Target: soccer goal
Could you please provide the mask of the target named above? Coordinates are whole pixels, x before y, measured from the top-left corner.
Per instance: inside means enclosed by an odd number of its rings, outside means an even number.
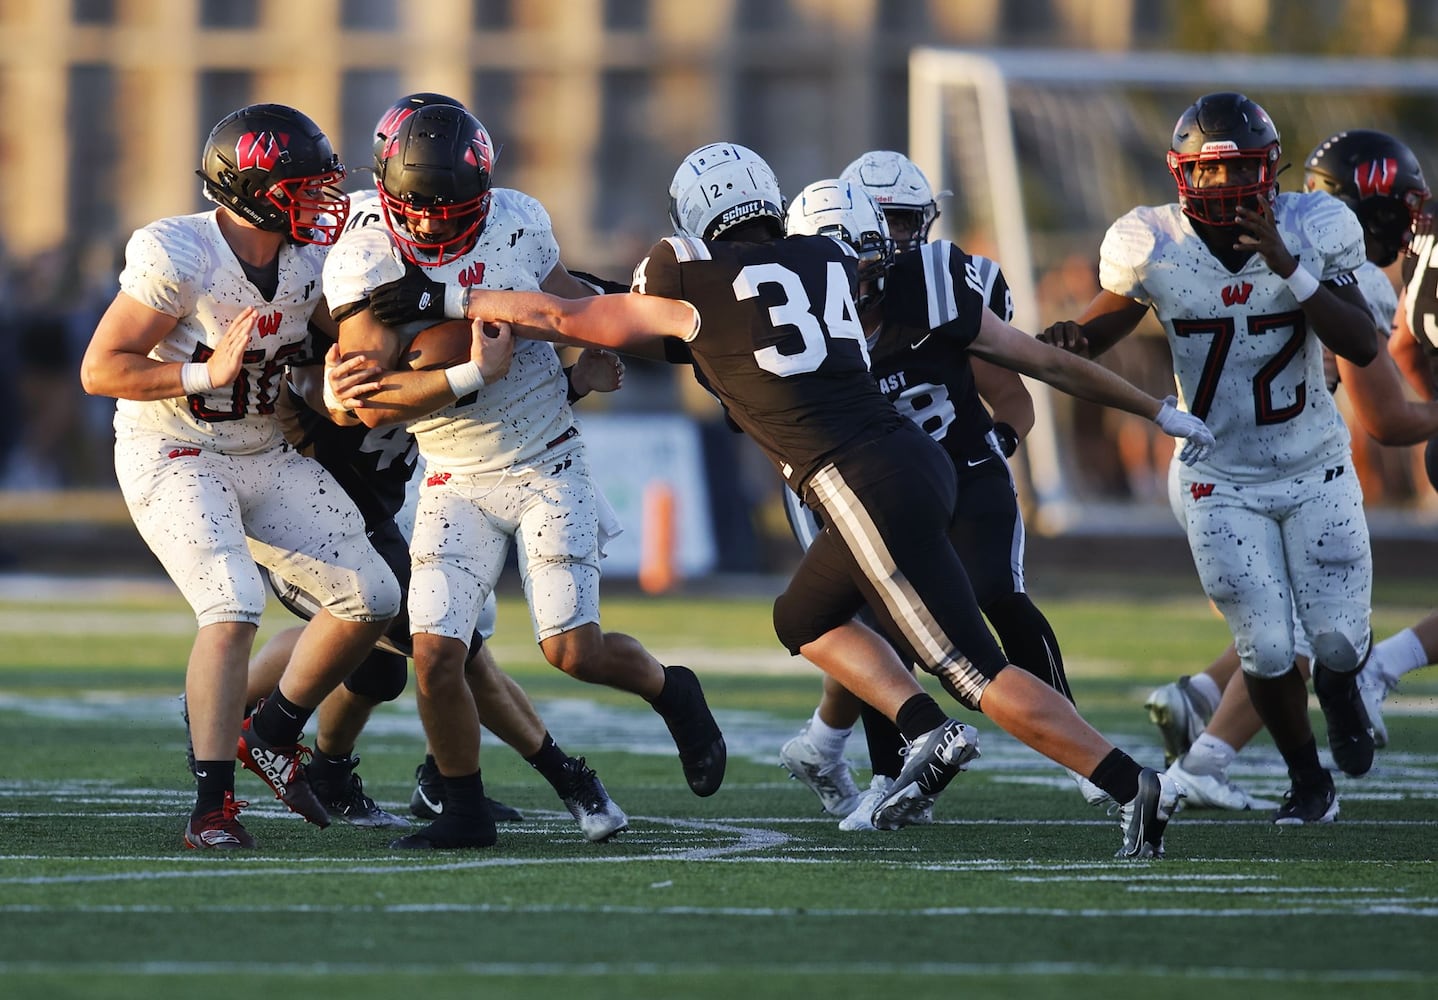
[[[1135,205],[1171,203],[1177,196],[1165,160],[1174,122],[1195,97],[1218,90],[1241,90],[1268,110],[1280,132],[1287,172],[1281,175],[1281,190],[1301,188],[1304,158],[1318,141],[1344,128],[1373,128],[1395,133],[1415,150],[1432,186],[1438,182],[1438,135],[1430,119],[1438,91],[1438,62],[1294,57],[1230,57],[1174,53],[1110,54],[1017,50],[977,51],[919,48],[910,53],[910,154],[938,189],[955,192],[942,202],[937,234],[999,261],[1015,295],[1015,324],[1032,332],[1078,313],[1097,290],[1095,265],[1106,226]],[[1053,534],[1122,524],[1131,529],[1174,530],[1162,492],[1162,443],[1135,417],[1106,413],[1031,383],[1039,421],[1024,448],[1023,483],[1035,530]],[[1120,372],[1159,396],[1173,390],[1167,348],[1158,324],[1152,321],[1104,358]]]

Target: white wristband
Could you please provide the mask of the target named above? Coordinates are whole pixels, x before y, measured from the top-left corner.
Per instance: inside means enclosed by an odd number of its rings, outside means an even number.
[[[457,399],[476,392],[486,384],[479,367],[475,361],[471,360],[445,369],[445,375],[451,389]]]
[[[455,283],[450,283],[445,285],[444,300],[444,316],[453,319],[467,319],[466,310],[468,302],[468,287]]]
[[[1318,290],[1320,281],[1300,264],[1291,275],[1284,279],[1286,284],[1299,303],[1303,303],[1314,295]]]
[[[214,386],[206,363],[185,363],[181,365],[180,376],[183,391],[185,395],[201,394],[211,391]]]
[[[327,365],[322,375],[323,395],[323,403],[329,411],[348,411],[349,407],[339,398],[333,389],[328,376],[329,368]]]

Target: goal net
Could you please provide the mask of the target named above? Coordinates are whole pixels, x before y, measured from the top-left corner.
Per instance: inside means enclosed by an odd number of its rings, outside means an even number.
[[[1438,182],[1438,134],[1431,129],[1431,109],[1438,94],[1438,62],[1296,57],[1232,57],[1160,53],[1112,55],[1045,51],[974,51],[919,48],[910,55],[910,154],[938,190],[949,189],[935,233],[999,261],[1015,295],[1015,325],[1035,333],[1054,321],[1075,317],[1097,291],[1098,248],[1109,224],[1136,205],[1175,202],[1177,193],[1164,161],[1175,120],[1198,95],[1219,90],[1240,90],[1265,107],[1280,130],[1283,147],[1282,191],[1300,189],[1306,155],[1324,137],[1349,127],[1388,130],[1410,145],[1426,168],[1430,187]],[[1163,485],[1172,442],[1142,419],[1094,407],[1030,381],[1038,419],[1016,466],[1034,529],[1047,534],[1104,529],[1175,531]],[[1354,426],[1355,458],[1373,516],[1396,531],[1431,521],[1435,501],[1411,449],[1382,449]],[[1157,396],[1174,390],[1168,353],[1161,329],[1150,315],[1142,328],[1104,356],[1105,363]]]

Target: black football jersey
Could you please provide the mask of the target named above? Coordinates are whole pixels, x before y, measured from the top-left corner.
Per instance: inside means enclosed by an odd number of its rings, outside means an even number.
[[[361,425],[341,426],[310,408],[298,394],[287,387],[287,412],[282,415],[287,438],[298,451],[316,460],[331,473],[362,514],[367,530],[393,518],[405,502],[407,485],[416,468],[418,455],[416,442],[403,423],[371,428]],[[312,359],[322,359],[329,341],[323,340],[312,346]],[[322,335],[312,332],[312,342]]]
[[[955,462],[991,456],[986,439],[994,424],[978,393],[966,348],[978,333],[984,305],[1008,322],[1012,314],[1012,296],[999,268],[989,259],[969,255],[949,241],[937,241],[898,256],[887,278],[882,303],[882,325],[871,351],[874,378],[896,408],[942,444]]]
[[[768,243],[710,242],[676,236],[659,241],[635,271],[633,291],[685,300],[697,307],[701,327],[686,346],[703,384],[720,399],[731,418],[764,450],[791,486],[801,487],[811,472],[840,450],[890,432],[904,421],[870,375],[868,349],[853,300],[857,264],[851,249],[825,236],[797,236]]]
[[[1403,283],[1406,296],[1403,306],[1410,329],[1431,359],[1438,354],[1438,259],[1438,233],[1424,233],[1414,239],[1410,254],[1405,257],[1402,268]]]

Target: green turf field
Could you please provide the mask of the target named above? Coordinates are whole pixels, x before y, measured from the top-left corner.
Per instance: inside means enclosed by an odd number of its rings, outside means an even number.
[[[177,701],[192,625],[187,611],[164,583],[123,597],[103,588],[0,585],[0,996],[11,997],[492,997],[496,998],[1021,997],[1430,997],[1438,993],[1438,669],[1410,675],[1389,703],[1390,745],[1366,779],[1338,779],[1343,815],[1334,826],[1278,829],[1263,815],[1187,811],[1169,826],[1164,862],[1117,863],[1118,821],[1085,805],[1067,776],[981,718],[954,711],[980,728],[983,756],[938,800],[936,825],[883,834],[844,834],[777,765],[776,751],[814,707],[818,676],[782,654],[769,629],[769,596],[607,599],[605,626],[640,636],[660,658],[696,667],[728,738],[731,765],[722,791],[703,801],[687,792],[661,719],[632,698],[568,680],[537,659],[522,606],[503,601],[495,651],[531,693],[561,746],[588,759],[632,823],[610,844],[587,844],[552,792],[511,750],[488,738],[483,765],[488,792],[526,811],[491,851],[419,856],[388,851],[389,833],[335,825],[321,832],[287,813],[250,774],[237,779],[258,852],[204,857],[181,847],[180,833],[192,796]],[[1061,641],[1082,711],[1142,763],[1162,766],[1161,748],[1141,706],[1150,687],[1202,667],[1228,640],[1190,579],[1097,585],[1077,577],[1036,589]],[[405,810],[423,737],[409,696],[379,713],[360,746],[366,790],[395,812]],[[1434,596],[1418,585],[1379,590],[1375,627],[1381,637],[1419,618]],[[1263,738],[1241,756],[1233,775],[1254,792],[1278,798],[1287,784],[1272,746]],[[291,620],[276,607],[261,636]],[[862,739],[849,749],[866,782]]]

